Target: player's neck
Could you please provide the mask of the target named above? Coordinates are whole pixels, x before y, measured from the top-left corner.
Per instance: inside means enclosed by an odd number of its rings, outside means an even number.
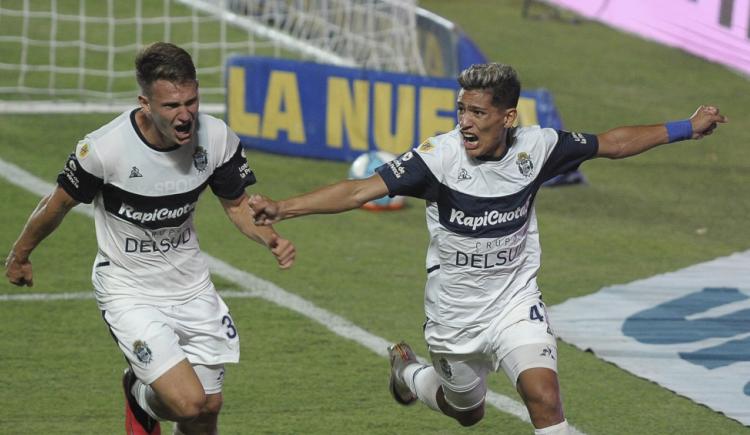
[[[513,140],[511,129],[508,129],[502,137],[501,143],[497,146],[492,154],[485,155],[477,157],[477,160],[486,161],[499,161],[503,159],[506,155],[511,144]]]
[[[176,145],[168,142],[158,129],[150,118],[140,109],[136,114],[135,118],[137,127],[140,131],[142,137],[146,140],[148,145],[155,149],[162,150],[171,148]]]

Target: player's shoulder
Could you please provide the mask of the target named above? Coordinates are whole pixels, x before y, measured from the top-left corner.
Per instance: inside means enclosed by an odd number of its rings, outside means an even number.
[[[90,142],[105,142],[109,139],[121,136],[124,130],[133,130],[133,126],[135,113],[137,109],[133,110],[128,110],[122,113],[104,125],[86,135]]]
[[[118,160],[121,156],[120,150],[124,144],[131,140],[135,130],[133,126],[135,110],[127,110],[97,129],[90,132],[82,139],[77,143],[75,154],[79,161],[91,160],[90,156],[94,156],[94,160],[103,161],[109,159]]]
[[[418,155],[433,175],[440,179],[447,168],[453,167],[461,159],[462,145],[462,138],[457,128],[446,133],[437,135],[429,138],[424,141],[411,152]]]
[[[199,143],[206,148],[216,150],[221,150],[230,149],[227,151],[231,152],[235,149],[239,141],[237,137],[223,120],[209,114],[199,112],[198,117],[198,133]]]
[[[551,128],[542,127],[538,125],[530,125],[528,126],[516,127],[514,133],[515,136],[520,137],[524,137],[535,138],[542,137],[546,138],[551,137],[557,138],[557,132],[555,129]]]
[[[224,120],[207,113],[203,112],[198,112],[198,122],[201,128],[216,129],[220,130],[222,129],[226,129],[227,125]]]
[[[550,128],[544,128],[538,125],[532,125],[530,126],[517,127],[513,133],[514,141],[518,148],[529,147],[553,147],[557,142],[559,138],[557,130]]]
[[[423,159],[434,160],[440,160],[453,158],[461,149],[461,134],[457,128],[449,132],[431,137],[427,139],[414,149]]]

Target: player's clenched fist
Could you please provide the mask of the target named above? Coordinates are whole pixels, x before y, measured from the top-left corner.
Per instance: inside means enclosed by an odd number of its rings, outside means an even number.
[[[254,223],[257,225],[270,225],[279,221],[280,220],[278,203],[262,195],[255,194],[250,196],[249,204],[250,212],[254,219]]]
[[[693,132],[692,139],[699,139],[707,135],[712,134],[718,123],[726,123],[728,120],[725,115],[721,115],[718,107],[714,106],[707,106],[701,105],[690,118],[692,125]]]
[[[282,269],[290,268],[294,263],[296,256],[296,247],[288,240],[278,236],[279,235],[274,235],[268,243],[268,247],[276,258],[279,265]]]
[[[6,276],[11,283],[18,286],[26,286],[33,287],[33,275],[31,262],[27,259],[24,261],[19,260],[15,253],[11,252],[6,259],[5,263],[6,271]]]

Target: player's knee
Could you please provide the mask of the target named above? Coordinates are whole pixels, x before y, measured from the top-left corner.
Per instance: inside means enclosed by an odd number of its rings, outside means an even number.
[[[472,410],[458,412],[456,416],[456,420],[464,427],[472,426],[476,424],[482,420],[484,416],[484,406],[481,406]]]
[[[223,396],[220,394],[211,394],[207,396],[203,410],[203,414],[212,415],[218,415],[223,405]]]
[[[557,420],[562,414],[562,404],[558,392],[554,389],[547,389],[536,391],[527,397],[527,407],[532,418],[532,420],[539,418],[546,420]]]
[[[172,405],[172,411],[177,421],[188,421],[196,419],[205,411],[207,403],[207,396],[201,392],[199,393],[185,394]]]
[[[486,384],[479,380],[471,387],[459,392],[448,389],[443,387],[442,391],[443,401],[441,408],[445,414],[450,416],[457,420],[463,426],[471,426],[476,424],[484,418],[484,400],[486,392]]]

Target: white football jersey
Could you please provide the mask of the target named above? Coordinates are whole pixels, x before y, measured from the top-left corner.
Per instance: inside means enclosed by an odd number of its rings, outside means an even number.
[[[556,175],[573,170],[583,161],[596,155],[598,143],[595,135],[572,133],[534,126],[514,129],[511,143],[505,155],[495,160],[478,160],[467,156],[459,129],[429,139],[413,150],[377,169],[388,187],[390,195],[405,195],[427,200],[426,217],[430,237],[426,265],[429,276],[425,291],[425,311],[429,319],[440,324],[455,327],[488,323],[505,308],[534,296],[540,296],[536,282],[541,253],[534,204],[535,195],[544,182]]]
[[[143,137],[135,122],[136,109],[124,113],[81,140],[58,177],[58,184],[77,201],[93,204],[98,251],[93,267],[92,278],[99,307],[106,310],[109,304],[125,300],[134,300],[159,305],[174,305],[190,300],[211,286],[207,263],[201,253],[193,221],[193,214],[201,193],[208,185],[218,197],[233,199],[241,197],[246,186],[255,183],[255,177],[248,165],[238,138],[223,121],[205,114],[198,114],[195,138],[192,144],[165,149],[156,149]]]

